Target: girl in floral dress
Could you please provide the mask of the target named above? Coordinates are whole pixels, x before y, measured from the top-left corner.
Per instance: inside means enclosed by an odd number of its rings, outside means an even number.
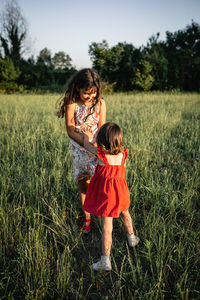
[[[69,82],[64,98],[61,100],[58,115],[60,118],[65,116],[67,132],[69,136],[71,147],[71,154],[75,181],[78,182],[78,187],[82,206],[84,204],[86,193],[90,180],[94,173],[97,162],[97,158],[84,148],[84,132],[90,132],[90,142],[95,144],[98,131],[105,122],[106,116],[106,106],[105,102],[101,97],[101,83],[99,75],[95,70],[86,68],[81,70],[74,75]],[[90,231],[91,218],[90,213],[84,211],[85,219],[82,229],[86,232]]]

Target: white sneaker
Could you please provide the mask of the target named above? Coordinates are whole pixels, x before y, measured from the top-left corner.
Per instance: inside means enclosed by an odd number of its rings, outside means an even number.
[[[99,270],[106,271],[111,271],[112,269],[110,258],[109,256],[101,256],[101,260],[96,263],[93,264],[92,267],[94,270],[99,271]]]
[[[128,243],[130,247],[134,247],[138,244],[140,240],[139,237],[138,237],[133,234],[127,234],[128,242]]]

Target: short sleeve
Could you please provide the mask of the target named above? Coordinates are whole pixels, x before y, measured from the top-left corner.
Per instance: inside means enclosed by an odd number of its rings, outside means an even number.
[[[127,147],[124,151],[124,157],[123,161],[125,162],[128,156],[128,150]]]
[[[99,158],[103,161],[104,161],[103,152],[100,146],[98,146],[97,149],[97,154]]]
[[[100,160],[101,160],[106,164],[108,164],[108,162],[104,152],[102,150],[100,146],[98,146],[97,149],[97,154]]]

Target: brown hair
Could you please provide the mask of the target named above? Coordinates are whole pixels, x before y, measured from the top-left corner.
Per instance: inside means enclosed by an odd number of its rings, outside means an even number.
[[[105,123],[100,129],[97,136],[97,145],[101,147],[103,152],[107,154],[110,154],[115,155],[123,151],[123,137],[121,128],[115,123],[107,122],[109,123]]]
[[[69,79],[64,97],[59,101],[59,110],[57,114],[59,118],[60,117],[62,118],[64,117],[66,105],[77,102],[80,96],[79,94],[79,90],[82,89],[88,90],[86,89],[96,88],[97,92],[95,99],[94,99],[91,107],[90,108],[90,112],[86,118],[86,120],[88,116],[93,113],[94,108],[99,101],[100,103],[101,97],[101,81],[99,76],[97,72],[93,69],[86,68],[77,72]]]

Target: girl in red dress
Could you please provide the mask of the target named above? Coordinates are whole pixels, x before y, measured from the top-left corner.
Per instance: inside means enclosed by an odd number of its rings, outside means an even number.
[[[127,184],[125,178],[125,163],[128,153],[128,149],[123,149],[123,138],[121,129],[116,123],[105,123],[100,129],[97,136],[97,148],[89,142],[89,132],[86,132],[84,136],[84,147],[98,157],[98,163],[93,177],[88,187],[84,204],[83,209],[89,213],[102,217],[102,253],[101,260],[93,264],[92,266],[94,270],[105,270],[110,271],[111,269],[110,253],[112,242],[113,218],[118,218],[121,213],[126,230],[129,246],[133,247],[137,245],[140,239],[134,234],[133,230],[132,219],[128,210],[130,203],[130,196]]]

